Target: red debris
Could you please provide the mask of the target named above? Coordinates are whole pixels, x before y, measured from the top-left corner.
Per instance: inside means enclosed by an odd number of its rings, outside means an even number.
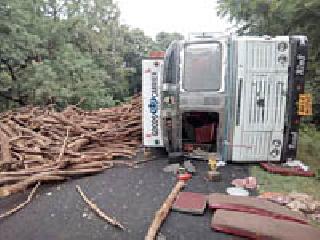
[[[248,178],[240,179],[234,179],[231,184],[237,187],[241,187],[251,189],[255,189],[257,186],[257,181],[255,177],[246,177]]]
[[[304,239],[313,240],[318,240],[320,235],[320,231],[316,228],[310,225],[302,224],[290,221],[281,220],[277,219],[271,219],[267,216],[261,216],[254,214],[240,212],[221,210],[217,210],[213,216],[211,226],[214,230],[239,236],[246,237],[250,239],[270,239],[293,240],[300,240]]]
[[[286,167],[269,163],[260,163],[260,166],[265,170],[272,173],[288,176],[297,176],[314,177],[315,175],[315,173],[311,171],[304,171],[302,168],[298,167]]]
[[[210,124],[197,128],[195,128],[196,142],[198,144],[211,142],[214,137],[214,124]]]
[[[195,214],[203,214],[206,207],[207,200],[207,196],[201,193],[185,192],[180,192],[176,199],[176,200],[172,208],[174,210],[181,212],[183,212]]]
[[[209,208],[216,209],[223,209],[233,211],[246,212],[256,214],[258,215],[271,217],[275,219],[279,219],[292,221],[301,223],[308,224],[308,220],[301,213],[292,211],[286,207],[276,204],[264,199],[254,197],[236,196],[225,195],[225,194],[214,193],[209,195],[208,200]]]
[[[189,173],[185,173],[183,174],[178,174],[177,176],[178,180],[181,180],[186,181],[192,178],[192,175]]]

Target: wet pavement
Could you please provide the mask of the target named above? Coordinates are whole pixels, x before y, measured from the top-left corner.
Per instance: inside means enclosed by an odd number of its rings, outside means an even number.
[[[123,167],[110,169],[100,174],[71,180],[60,184],[42,185],[31,203],[21,211],[7,218],[0,221],[0,240],[33,240],[92,239],[115,239],[119,240],[136,239],[143,239],[155,213],[170,192],[176,181],[175,176],[171,173],[166,173],[162,170],[168,163],[167,158],[163,157],[156,160],[145,163],[136,169]],[[212,213],[209,209],[203,216],[193,216],[172,211],[161,228],[159,239],[189,240],[198,239],[239,239],[233,236],[215,232],[210,227]],[[197,171],[196,175],[189,181],[184,191],[189,191],[205,193],[220,192],[225,192],[226,187],[230,187],[231,179],[248,177],[248,166],[242,165],[230,165],[220,168],[222,178],[221,182],[208,182],[203,179],[208,168],[206,162],[200,161],[193,161]],[[114,217],[126,227],[127,231],[122,231],[108,224],[95,215],[82,200],[75,187],[76,185],[80,185],[85,194],[110,216]],[[0,213],[10,209],[26,199],[29,191],[0,200]]]

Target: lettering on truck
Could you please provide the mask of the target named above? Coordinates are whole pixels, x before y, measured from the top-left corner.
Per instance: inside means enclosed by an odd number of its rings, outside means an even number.
[[[158,136],[158,127],[159,123],[158,108],[159,103],[157,99],[158,99],[158,74],[157,72],[153,72],[151,73],[152,89],[152,93],[149,105],[150,112],[152,115],[152,135],[154,136]]]

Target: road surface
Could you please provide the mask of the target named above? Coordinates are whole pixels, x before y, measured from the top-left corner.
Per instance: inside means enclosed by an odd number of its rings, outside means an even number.
[[[0,221],[0,239],[13,240],[56,240],[73,239],[77,240],[100,239],[115,239],[120,240],[143,239],[155,213],[170,192],[176,181],[175,176],[162,170],[169,162],[164,156],[156,160],[145,163],[136,169],[122,168],[116,168],[108,170],[100,174],[71,180],[62,184],[42,185],[38,191],[36,196],[28,206],[19,212],[7,218]],[[215,232],[210,229],[212,214],[211,210],[207,210],[203,216],[193,216],[172,211],[166,221],[161,228],[159,239],[175,240],[212,239],[239,239],[233,236]],[[203,179],[207,168],[206,162],[198,161],[193,163],[197,169],[197,173],[187,185],[185,191],[208,193],[215,192],[224,192],[233,178],[244,177],[248,176],[248,166],[240,165],[228,165],[220,169],[222,176],[222,182],[208,182]],[[80,185],[83,191],[103,210],[109,215],[114,217],[128,228],[125,232],[109,225],[94,214],[83,201],[76,190],[75,185]],[[6,211],[24,200],[30,190],[4,199],[0,199],[0,213]]]

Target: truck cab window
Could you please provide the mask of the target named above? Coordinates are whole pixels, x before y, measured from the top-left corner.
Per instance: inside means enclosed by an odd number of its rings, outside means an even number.
[[[218,91],[220,88],[222,80],[222,48],[220,44],[215,42],[209,43],[194,43],[186,45],[184,51],[184,75],[183,88],[187,91]]]

